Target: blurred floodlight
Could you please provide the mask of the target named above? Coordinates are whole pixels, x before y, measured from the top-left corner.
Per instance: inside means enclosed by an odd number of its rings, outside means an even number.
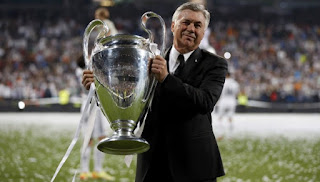
[[[231,53],[229,52],[225,52],[224,54],[224,58],[229,59],[231,58]]]
[[[116,3],[112,0],[93,0],[93,2],[97,2],[101,4],[99,5],[105,7],[110,7],[114,5]]]
[[[21,111],[22,110],[25,108],[25,103],[23,101],[19,101],[18,103],[18,107]]]
[[[286,56],[286,52],[281,50],[277,52],[277,57],[280,59],[284,59]]]

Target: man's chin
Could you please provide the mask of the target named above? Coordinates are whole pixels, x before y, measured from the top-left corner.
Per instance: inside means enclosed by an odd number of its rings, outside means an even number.
[[[193,45],[195,45],[193,41],[185,41],[184,46],[185,44],[185,47],[191,48],[195,46]]]

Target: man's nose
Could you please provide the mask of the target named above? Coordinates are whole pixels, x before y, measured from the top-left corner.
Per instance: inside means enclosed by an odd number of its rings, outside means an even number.
[[[187,28],[188,31],[193,32],[195,31],[195,27],[193,23],[190,23]]]

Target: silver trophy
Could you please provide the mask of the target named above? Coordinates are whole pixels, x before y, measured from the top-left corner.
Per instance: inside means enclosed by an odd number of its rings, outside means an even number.
[[[90,22],[85,30],[83,41],[83,50],[86,64],[88,69],[92,69],[94,74],[96,90],[96,95],[98,103],[103,113],[108,120],[113,131],[113,135],[100,141],[98,145],[98,149],[103,152],[111,154],[122,155],[136,154],[144,152],[149,149],[149,144],[145,139],[138,137],[133,133],[136,127],[138,122],[143,122],[146,116],[151,103],[157,82],[150,70],[150,59],[155,56],[156,45],[151,31],[146,28],[146,23],[148,19],[154,17],[159,19],[162,27],[162,36],[161,55],[163,55],[166,37],[166,29],[164,21],[161,16],[153,12],[147,12],[142,15],[141,20],[142,27],[149,35],[148,39],[135,35],[128,35],[122,34],[107,36],[109,29],[103,21],[97,19]],[[100,27],[90,55],[88,53],[88,45],[90,34],[95,27]]]

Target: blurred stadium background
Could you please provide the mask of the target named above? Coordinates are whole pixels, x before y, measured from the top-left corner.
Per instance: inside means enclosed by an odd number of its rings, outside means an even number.
[[[235,122],[235,129],[247,134],[255,130],[259,132],[268,130],[267,137],[242,135],[231,140],[220,141],[221,152],[225,163],[227,174],[221,181],[250,182],[298,181],[313,182],[320,181],[320,139],[319,135],[320,107],[320,18],[320,0],[213,0],[207,2],[207,6],[212,15],[210,26],[211,32],[208,41],[215,48],[217,55],[224,56],[229,52],[232,57],[227,57],[230,70],[240,85],[241,89]],[[94,17],[94,10],[100,6],[108,6],[112,20],[120,32],[144,36],[145,34],[140,27],[140,16],[145,12],[150,10],[160,14],[165,20],[169,31],[171,16],[178,5],[187,1],[179,0],[9,0],[0,0],[0,164],[0,181],[49,181],[69,145],[79,119],[83,90],[75,73],[77,68],[77,59],[82,53],[82,38],[84,29]],[[111,165],[107,165],[120,182],[132,182],[134,175],[134,165],[127,171],[121,157],[112,156]],[[79,164],[79,146],[77,146],[61,172],[60,181],[69,181]],[[160,33],[156,20],[150,25],[154,32]],[[167,44],[171,44],[170,30],[168,34]],[[73,112],[61,114],[55,112]],[[290,136],[285,135],[289,130]]]
[[[319,24],[320,2],[316,0],[215,0],[206,2],[212,16],[210,27],[212,31],[208,41],[215,48],[217,55],[224,56],[227,51],[231,56],[228,60],[230,69],[241,86],[242,95],[241,105],[246,107],[237,108],[239,112],[255,111],[290,112],[319,112],[320,78],[320,29]],[[120,32],[138,35],[145,35],[140,26],[140,16],[147,11],[153,11],[161,15],[166,21],[168,31],[170,27],[171,16],[176,7],[185,1],[179,0],[173,1],[167,0],[36,0],[0,0],[0,91],[0,111],[18,111],[18,101],[25,100],[26,105],[25,110],[41,110],[78,111],[81,92],[81,86],[75,74],[77,57],[82,54],[82,37],[85,26],[94,18],[94,10],[99,6],[104,5],[109,6],[111,18]],[[156,33],[160,32],[159,25],[156,20],[150,26]],[[171,45],[171,32],[169,30],[167,43]],[[54,103],[60,103],[57,108]]]

